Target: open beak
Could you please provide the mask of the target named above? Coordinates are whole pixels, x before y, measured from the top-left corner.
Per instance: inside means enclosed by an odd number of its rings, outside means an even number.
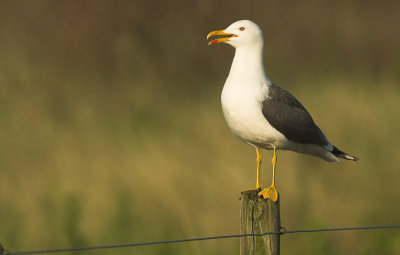
[[[209,42],[208,45],[214,45],[219,43],[224,42],[228,40],[233,37],[237,37],[237,35],[224,32],[223,30],[220,30],[211,32],[207,35],[207,39],[208,39],[213,36],[225,36],[227,37],[223,37],[216,39],[215,39]]]

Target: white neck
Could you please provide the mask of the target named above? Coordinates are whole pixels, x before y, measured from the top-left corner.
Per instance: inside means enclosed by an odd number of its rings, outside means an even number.
[[[247,47],[240,47],[236,48],[235,54],[229,74],[229,78],[244,80],[252,80],[256,79],[259,80],[263,79],[266,81],[266,85],[270,85],[271,83],[268,78],[264,71],[263,58],[263,44],[257,45],[258,44]]]

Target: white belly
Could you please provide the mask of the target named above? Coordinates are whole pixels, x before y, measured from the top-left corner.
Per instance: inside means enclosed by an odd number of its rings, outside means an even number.
[[[283,146],[286,141],[285,137],[270,125],[262,113],[262,98],[258,98],[253,95],[261,95],[252,90],[240,91],[235,90],[235,87],[229,87],[225,86],[221,96],[222,107],[225,119],[229,127],[234,134],[244,141],[254,146],[266,149],[279,148]]]

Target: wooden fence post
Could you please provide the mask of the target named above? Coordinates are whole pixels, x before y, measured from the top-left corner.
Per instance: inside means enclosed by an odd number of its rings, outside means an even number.
[[[246,191],[241,194],[241,211],[240,215],[241,219],[241,223],[240,234],[260,234],[268,232],[280,232],[280,216],[279,199],[275,202],[258,197],[258,191],[254,190]],[[280,234],[270,234],[272,235],[240,237],[240,255],[280,255]]]

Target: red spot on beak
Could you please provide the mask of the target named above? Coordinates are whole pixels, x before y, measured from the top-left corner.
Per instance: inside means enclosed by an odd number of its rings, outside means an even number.
[[[213,45],[217,44],[218,42],[218,40],[213,40],[213,42],[212,40],[210,44]]]

